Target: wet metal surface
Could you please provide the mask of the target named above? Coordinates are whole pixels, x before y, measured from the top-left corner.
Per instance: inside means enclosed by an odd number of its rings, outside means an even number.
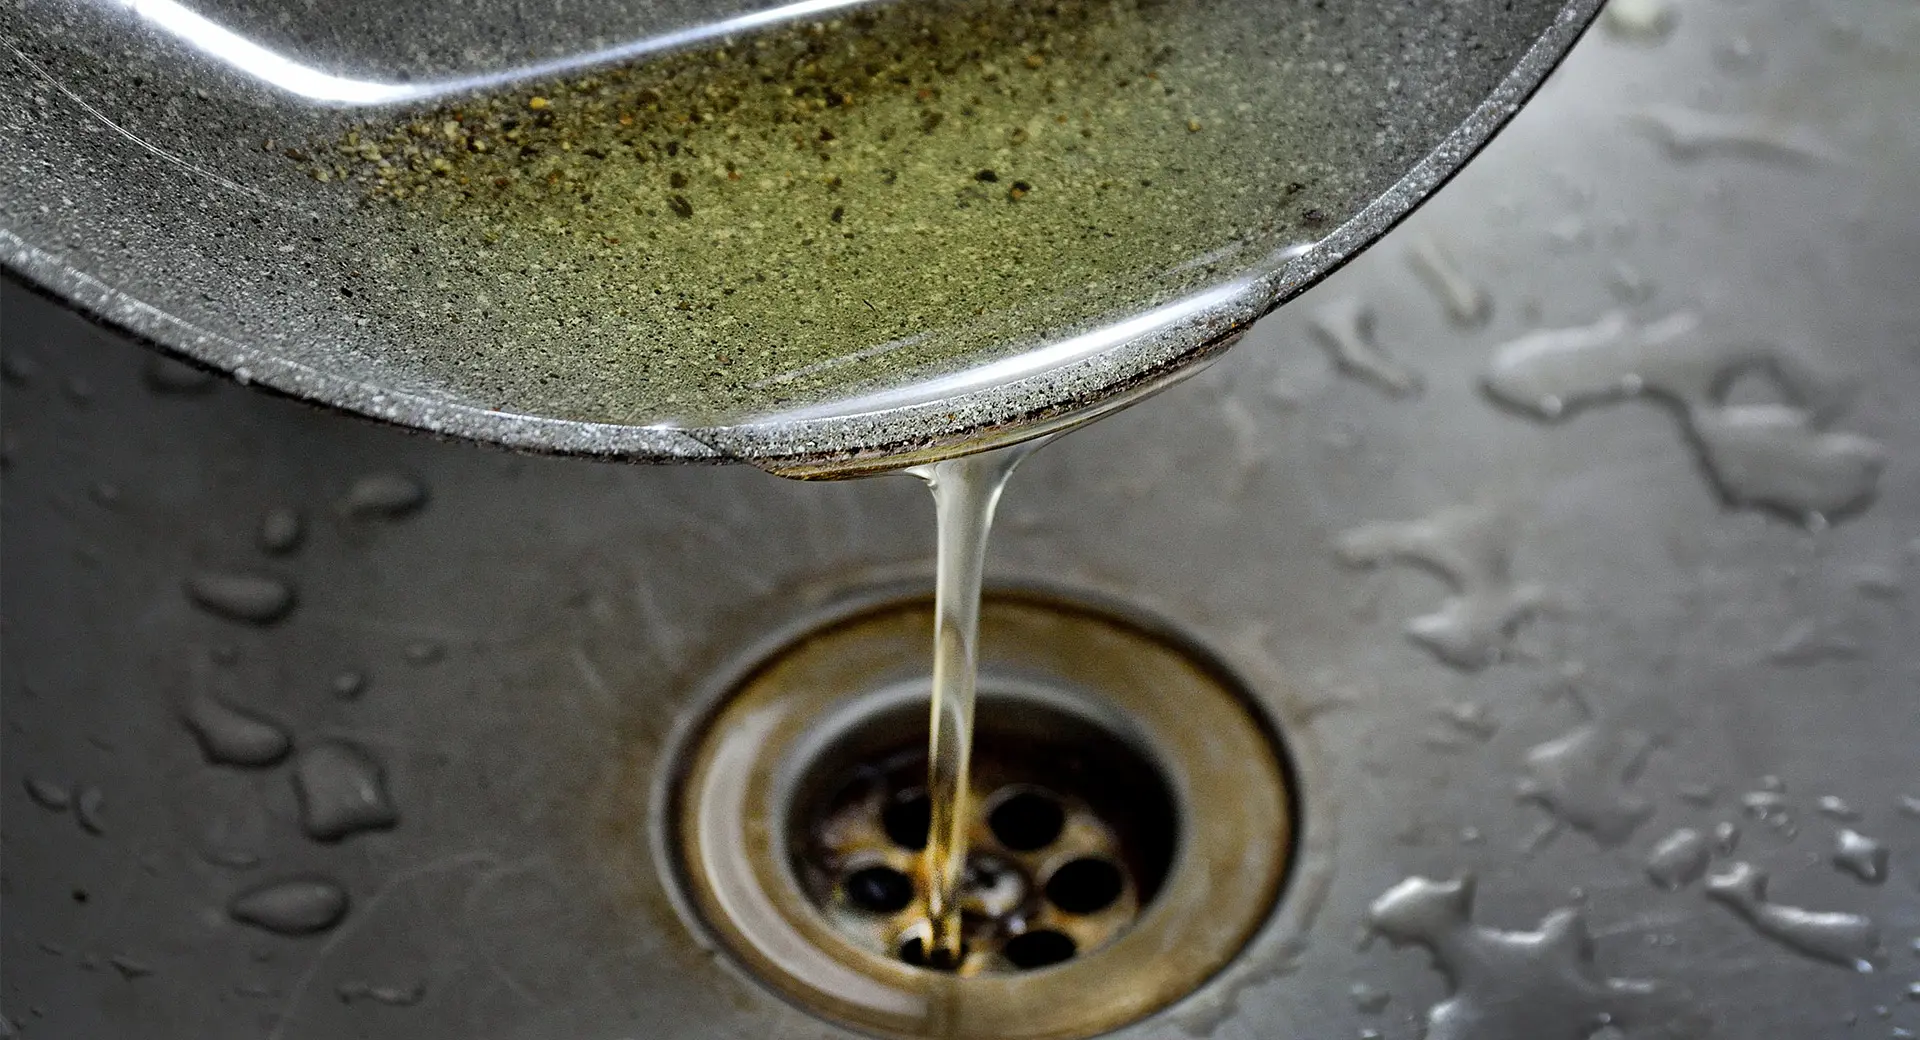
[[[1920,969],[1920,739],[1914,609],[1920,583],[1920,335],[1916,13],[1909,4],[1784,0],[1671,6],[1593,35],[1491,150],[1410,223],[1186,385],[1052,445],[1027,462],[1004,504],[988,575],[1059,584],[1163,615],[1217,649],[1289,735],[1301,787],[1301,860],[1275,916],[1240,958],[1193,997],[1118,1035],[1520,1039],[1591,1034],[1603,1013],[1627,1036],[1894,1037],[1920,1028],[1909,990]],[[0,1011],[27,1037],[580,1038],[849,1035],[780,1000],[698,944],[674,909],[647,836],[646,791],[665,740],[721,663],[852,588],[931,577],[930,509],[911,480],[800,485],[742,469],[646,469],[504,455],[400,433],[237,388],[150,376],[148,355],[8,286],[4,296],[4,648]],[[1697,313],[1696,343],[1769,344],[1807,356],[1823,378],[1797,385],[1763,371],[1686,401],[1614,372],[1606,396],[1550,420],[1491,391],[1515,343],[1549,330],[1592,329],[1618,310],[1630,330]],[[373,765],[396,822],[317,841],[295,784],[304,753],[345,744]],[[1372,309],[1371,342],[1421,382],[1400,397],[1340,371],[1311,321],[1341,296]],[[283,617],[263,623],[193,598],[194,575],[255,575],[293,591]],[[201,695],[288,734],[286,757],[250,726],[239,762],[210,761],[200,725],[238,725]],[[1484,317],[1438,292],[1410,255],[1428,237],[1489,300]],[[414,480],[426,493],[410,512],[362,507],[372,477]],[[299,515],[302,537],[261,542],[269,514]],[[1858,486],[1846,509],[1809,509],[1811,491]]]

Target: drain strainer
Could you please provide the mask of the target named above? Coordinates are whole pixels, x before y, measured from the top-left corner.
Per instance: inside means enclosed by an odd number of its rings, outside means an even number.
[[[974,754],[972,841],[962,899],[967,953],[955,972],[922,968],[919,850],[926,840],[925,740],[930,601],[895,602],[831,622],[778,649],[740,681],[688,747],[671,808],[681,883],[703,926],[750,971],[798,1004],[842,1024],[889,1035],[1011,1039],[1085,1037],[1136,1020],[1190,992],[1232,958],[1273,907],[1285,870],[1292,825],[1281,757],[1265,727],[1219,670],[1175,641],[1103,612],[1038,596],[991,595],[983,609],[981,691]]]

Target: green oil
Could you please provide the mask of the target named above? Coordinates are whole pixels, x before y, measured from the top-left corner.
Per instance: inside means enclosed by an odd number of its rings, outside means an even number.
[[[815,402],[1004,354],[1198,288],[1324,229],[1354,194],[1331,177],[1340,158],[1285,56],[1311,49],[1285,11],[1218,0],[961,0],[866,7],[831,21],[786,26],[712,47],[371,123],[296,153],[310,175],[356,191],[378,248],[354,304],[393,330],[396,357],[463,395],[508,410],[610,422],[713,422]]]

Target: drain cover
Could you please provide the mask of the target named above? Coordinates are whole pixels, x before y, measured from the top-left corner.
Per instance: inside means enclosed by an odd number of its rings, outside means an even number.
[[[919,848],[925,844],[925,658],[933,621],[930,601],[898,601],[826,622],[749,669],[685,750],[673,811],[681,881],[702,925],[752,973],[803,1006],[842,1024],[893,1035],[1008,1038],[1088,1036],[1140,1018],[1191,991],[1231,959],[1271,910],[1285,872],[1292,823],[1282,759],[1270,734],[1231,683],[1200,654],[1130,621],[1060,600],[1012,594],[991,596],[983,609],[981,707],[976,735],[973,839],[963,900],[969,951],[956,973],[921,968]]]

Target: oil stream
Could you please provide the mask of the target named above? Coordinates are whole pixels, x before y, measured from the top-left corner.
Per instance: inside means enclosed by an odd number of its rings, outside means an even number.
[[[928,932],[922,948],[926,965],[946,969],[958,968],[965,955],[959,895],[967,857],[966,819],[978,660],[978,627],[985,552],[995,509],[1006,483],[1019,462],[1051,438],[1042,438],[987,452],[912,467],[909,471],[926,482],[935,499],[937,526],[936,602],[929,738],[929,794],[932,818],[922,864]]]

